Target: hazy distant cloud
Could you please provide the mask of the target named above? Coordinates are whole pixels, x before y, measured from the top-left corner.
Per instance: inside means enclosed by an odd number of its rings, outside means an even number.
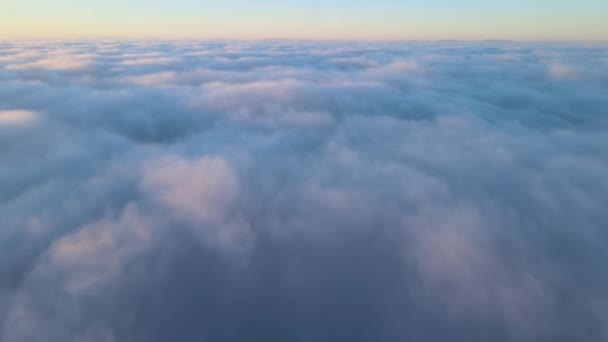
[[[598,341],[608,339],[608,273],[605,269],[608,215],[608,113],[606,47],[563,43],[461,42],[400,42],[384,43],[289,41],[233,42],[99,40],[62,42],[20,41],[0,43],[0,340],[9,342],[186,341]]]
[[[166,72],[157,72],[153,73],[134,76],[129,77],[128,80],[136,84],[146,86],[156,86],[171,85],[173,81],[176,77],[176,73],[171,71]]]
[[[29,122],[36,119],[39,115],[35,112],[26,110],[0,110],[0,125],[8,125],[21,124]]]
[[[549,66],[549,74],[556,79],[573,80],[582,79],[584,76],[578,71],[574,68],[560,63],[551,63]]]
[[[130,66],[145,65],[155,65],[170,64],[170,63],[178,61],[178,59],[177,58],[167,57],[152,57],[148,58],[144,57],[145,58],[139,58],[127,59],[122,62],[122,64]]]

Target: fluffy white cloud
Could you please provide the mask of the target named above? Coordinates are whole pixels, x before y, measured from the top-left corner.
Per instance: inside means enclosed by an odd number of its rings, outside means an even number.
[[[209,242],[222,248],[246,248],[250,241],[251,235],[249,224],[243,220],[238,201],[240,193],[239,182],[236,176],[224,160],[216,157],[201,157],[195,160],[190,160],[174,156],[168,156],[149,163],[145,168],[142,177],[142,188],[145,193],[149,194],[150,198],[168,207],[176,215],[178,220],[182,218],[193,223],[195,234],[203,241]]]
[[[34,120],[38,117],[38,113],[32,111],[24,110],[0,110],[0,125],[15,125],[22,124],[30,122]]]
[[[36,69],[40,69],[60,71],[82,70],[88,67],[94,55],[83,54],[77,55],[65,54],[67,55],[58,55],[47,58],[36,60],[31,62],[12,64],[5,67],[8,69],[19,70]],[[21,54],[16,56],[17,60],[14,61],[21,61]]]

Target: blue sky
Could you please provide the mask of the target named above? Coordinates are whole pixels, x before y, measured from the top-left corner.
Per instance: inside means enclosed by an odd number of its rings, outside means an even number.
[[[81,0],[3,0],[0,6],[0,33],[6,37],[98,37],[102,36],[183,38],[294,38],[359,39],[447,39],[608,40],[608,23],[605,19],[608,12],[608,2],[599,0],[565,1],[538,0],[534,1],[432,1],[406,0],[350,1],[340,0],[282,1],[274,0],[246,1],[242,0],[214,1],[176,0],[171,1],[149,0],[109,0],[103,1]]]

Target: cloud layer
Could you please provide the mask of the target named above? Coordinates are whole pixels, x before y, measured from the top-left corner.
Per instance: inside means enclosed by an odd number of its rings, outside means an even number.
[[[606,46],[559,43],[478,42],[384,43],[289,41],[233,42],[227,41],[0,41],[0,339],[7,342],[80,341],[595,341],[608,340],[608,272],[606,268],[608,236],[608,63]]]

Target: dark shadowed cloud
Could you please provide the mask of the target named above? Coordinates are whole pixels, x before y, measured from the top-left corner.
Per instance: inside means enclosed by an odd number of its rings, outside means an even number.
[[[266,341],[602,341],[608,339],[608,210],[608,51],[606,46],[562,43],[460,42],[376,43],[291,41],[97,41],[9,41],[0,43],[0,340],[8,342]]]

